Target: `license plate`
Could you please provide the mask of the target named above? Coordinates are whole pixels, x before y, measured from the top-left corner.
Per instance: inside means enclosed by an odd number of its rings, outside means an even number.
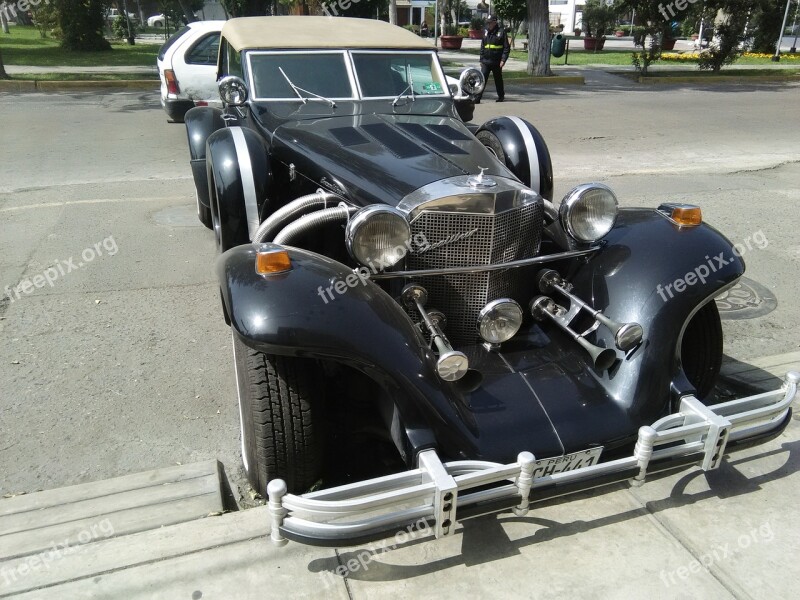
[[[533,478],[541,477],[566,471],[570,471],[587,467],[596,464],[599,460],[603,447],[598,447],[561,456],[537,460],[534,464]]]

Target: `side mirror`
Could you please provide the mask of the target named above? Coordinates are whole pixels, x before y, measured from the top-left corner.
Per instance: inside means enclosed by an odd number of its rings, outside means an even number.
[[[221,79],[218,83],[218,87],[221,99],[225,105],[235,107],[243,106],[246,102],[248,98],[248,90],[246,84],[240,77],[229,75]]]

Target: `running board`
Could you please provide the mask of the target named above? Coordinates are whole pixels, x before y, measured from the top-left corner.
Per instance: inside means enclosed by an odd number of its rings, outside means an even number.
[[[632,456],[559,473],[533,477],[535,458],[530,452],[520,452],[516,462],[508,465],[472,460],[442,463],[434,449],[419,453],[417,469],[302,495],[287,494],[285,482],[277,478],[268,484],[271,541],[282,546],[290,539],[313,545],[338,546],[356,545],[418,531],[440,538],[454,534],[458,521],[486,514],[512,510],[518,516],[526,515],[532,503],[624,481],[640,487],[648,473],[700,465],[704,471],[718,469],[729,443],[757,442],[767,436],[779,434],[788,424],[800,376],[798,372],[788,372],[780,389],[707,407],[693,396],[682,397],[679,411],[641,428]]]

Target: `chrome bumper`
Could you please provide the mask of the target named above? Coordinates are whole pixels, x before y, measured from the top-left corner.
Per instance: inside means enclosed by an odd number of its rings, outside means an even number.
[[[728,444],[756,440],[785,427],[800,379],[800,373],[788,372],[780,389],[708,407],[692,396],[682,398],[679,411],[641,429],[632,456],[575,470],[533,478],[535,457],[529,452],[519,453],[517,462],[506,465],[481,461],[459,461],[442,463],[433,449],[419,453],[417,469],[298,496],[287,493],[283,480],[272,480],[268,486],[271,539],[278,546],[290,539],[315,545],[343,546],[367,543],[419,529],[429,531],[438,538],[453,534],[458,521],[486,514],[511,510],[517,515],[526,515],[532,503],[626,480],[637,486],[643,483],[648,472],[656,472],[697,465],[708,471],[719,467]]]

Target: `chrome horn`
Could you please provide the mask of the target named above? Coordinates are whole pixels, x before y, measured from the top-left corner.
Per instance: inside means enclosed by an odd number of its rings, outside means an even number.
[[[551,320],[587,351],[591,357],[595,368],[602,371],[608,369],[616,360],[616,352],[612,349],[599,347],[587,341],[584,336],[596,328],[591,328],[582,334],[578,334],[569,327],[569,323],[578,311],[572,310],[568,311],[546,296],[537,296],[531,301],[530,306],[531,313],[535,319],[541,321],[547,318]]]
[[[588,312],[591,316],[610,330],[614,337],[616,347],[625,353],[642,342],[643,336],[643,329],[641,325],[635,322],[627,323],[619,323],[606,316],[599,310],[595,309],[570,292],[565,281],[554,269],[544,269],[538,273],[538,289],[545,294],[550,294],[556,291],[570,300],[572,308],[576,306]]]
[[[464,353],[454,350],[442,331],[446,322],[444,314],[436,310],[426,311],[424,307],[427,302],[428,296],[427,292],[422,286],[415,284],[408,284],[402,291],[401,296],[405,304],[410,307],[416,307],[420,314],[426,327],[430,334],[432,342],[436,345],[439,355],[436,365],[437,374],[445,381],[456,381],[462,378],[468,371],[468,359]]]

